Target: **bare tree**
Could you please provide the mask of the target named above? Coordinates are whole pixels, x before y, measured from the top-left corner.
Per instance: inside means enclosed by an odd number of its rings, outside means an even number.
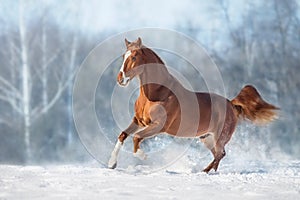
[[[64,91],[72,82],[75,72],[75,67],[68,69],[65,73],[61,73],[63,67],[52,64],[60,56],[61,48],[64,47],[59,46],[50,52],[48,46],[48,34],[46,29],[47,27],[45,20],[47,16],[44,15],[42,19],[42,31],[40,31],[29,29],[26,20],[28,16],[26,10],[28,7],[27,2],[20,0],[19,5],[18,27],[17,34],[6,33],[8,41],[7,43],[8,51],[6,53],[10,58],[6,68],[9,69],[9,73],[0,75],[0,100],[7,103],[12,109],[23,121],[24,133],[24,139],[27,161],[32,160],[31,143],[31,129],[36,120],[48,112],[60,98]],[[72,60],[75,60],[76,52],[74,49],[75,53],[71,53]],[[40,92],[35,91],[39,85],[42,85]],[[49,94],[49,80],[51,78],[51,91]],[[40,94],[41,98],[37,98],[32,95]],[[33,45],[40,44],[39,48]],[[41,54],[42,56],[38,58],[37,54]],[[72,48],[78,48],[74,44]],[[74,61],[70,61],[72,64],[74,67]],[[42,61],[38,63],[39,58]],[[39,41],[33,41],[39,39]],[[41,63],[41,65],[36,64]],[[41,99],[41,101],[36,100]]]

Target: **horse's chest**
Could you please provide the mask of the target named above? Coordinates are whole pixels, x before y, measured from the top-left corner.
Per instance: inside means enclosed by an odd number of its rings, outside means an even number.
[[[151,106],[153,106],[151,102],[147,101],[137,101],[135,105],[135,116],[138,121],[139,124],[143,126],[146,126],[150,124],[151,122],[151,117],[150,112]]]

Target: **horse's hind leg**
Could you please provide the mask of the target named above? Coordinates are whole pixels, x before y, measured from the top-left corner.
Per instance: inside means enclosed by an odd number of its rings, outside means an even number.
[[[215,138],[213,133],[209,133],[200,137],[201,142],[211,151],[214,157],[215,158],[216,156],[215,146],[216,144]],[[215,163],[215,159],[203,170],[203,171],[207,173],[214,167]]]
[[[214,147],[210,149],[214,157],[214,159],[203,171],[207,173],[212,169],[215,169],[213,170],[217,171],[218,166],[221,159],[226,155],[224,147],[220,146],[221,145],[217,143]]]
[[[226,154],[225,149],[225,145],[227,144],[231,137],[233,133],[235,128],[235,124],[231,124],[233,125],[231,126],[225,124],[223,128],[219,137],[214,139],[217,141],[215,145],[211,150],[214,156],[214,159],[203,171],[207,173],[212,169],[213,169],[216,171],[217,171],[219,164],[222,158],[224,158]]]
[[[213,153],[215,154],[215,158],[214,159],[203,171],[207,173],[212,169],[215,169],[213,170],[217,171],[219,164],[221,160],[226,154],[224,148],[223,151]]]
[[[121,133],[118,137],[118,140],[115,146],[113,151],[112,151],[110,159],[108,163],[108,168],[115,169],[117,165],[117,158],[120,150],[125,140],[128,136],[129,135],[135,132],[140,128],[137,124],[136,120],[134,119],[127,129],[126,129],[123,131]]]

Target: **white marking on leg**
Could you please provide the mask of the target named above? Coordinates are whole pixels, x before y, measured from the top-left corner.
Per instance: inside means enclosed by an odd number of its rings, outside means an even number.
[[[133,156],[139,158],[140,160],[144,160],[148,157],[147,156],[141,149],[138,149],[136,153],[133,153]]]
[[[216,143],[212,134],[208,133],[209,134],[206,134],[204,138],[201,138],[200,136],[201,141],[204,143],[207,148],[211,150],[213,147],[214,149],[214,147]]]
[[[120,150],[122,146],[122,142],[121,144],[120,140],[118,140],[114,148],[114,149],[111,154],[111,157],[108,163],[108,167],[110,168],[114,168],[117,162],[117,158]]]
[[[122,71],[122,76],[123,80],[121,84],[124,85],[126,85],[130,78],[125,76],[124,67],[125,67],[125,63],[128,58],[131,54],[131,51],[130,50],[126,52],[124,58],[124,60],[122,66],[120,70],[121,73]]]

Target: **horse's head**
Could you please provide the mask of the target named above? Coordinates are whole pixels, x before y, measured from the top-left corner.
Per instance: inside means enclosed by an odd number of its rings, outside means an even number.
[[[135,76],[140,75],[143,71],[143,64],[145,64],[145,62],[143,58],[142,57],[142,52],[141,47],[142,49],[142,42],[140,37],[136,41],[132,42],[130,42],[126,39],[125,38],[125,42],[127,49],[127,50],[123,57],[124,57],[122,66],[121,67],[120,71],[117,77],[117,82],[122,86],[126,86],[130,80],[134,78]]]

